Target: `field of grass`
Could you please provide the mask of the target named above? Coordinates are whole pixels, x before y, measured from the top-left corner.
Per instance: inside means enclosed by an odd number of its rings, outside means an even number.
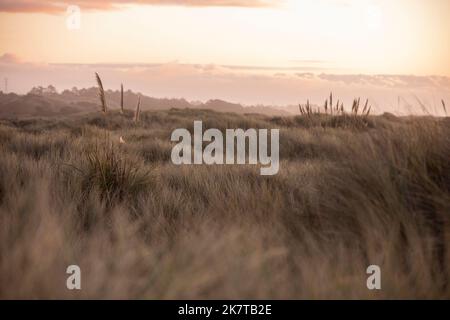
[[[247,298],[325,298],[450,298],[450,118],[398,118],[392,115],[357,117],[346,115],[309,115],[286,117],[226,114],[203,110],[174,110],[142,112],[138,123],[134,122],[132,113],[98,113],[70,118],[48,119],[0,120],[0,298],[206,298],[242,299]],[[170,160],[171,149],[170,134],[176,128],[192,128],[194,120],[202,120],[205,128],[280,128],[280,172],[274,176],[261,176],[257,166],[174,166]],[[66,287],[66,267],[72,264],[80,265],[82,272],[82,291],[69,291]],[[366,267],[379,264],[382,274],[382,291],[369,291],[366,286]],[[119,143],[120,136],[127,143]]]

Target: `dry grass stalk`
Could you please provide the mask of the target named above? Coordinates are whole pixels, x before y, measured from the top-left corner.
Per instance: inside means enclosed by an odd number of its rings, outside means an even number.
[[[121,84],[121,105],[120,103],[121,108],[121,112],[123,115],[124,111],[124,95],[123,88],[123,84]]]
[[[334,105],[333,104],[333,95],[331,91],[330,96],[330,106]]]
[[[98,73],[95,73],[96,79],[99,89],[99,96],[101,104],[102,110],[102,112],[106,113],[107,111],[107,106],[106,101],[105,94],[102,82],[100,77]]]
[[[137,122],[139,121],[140,111],[140,102],[141,98],[139,95],[137,105],[136,107],[134,121]]]
[[[301,115],[305,114],[305,110],[303,108],[301,104],[299,104],[299,110]]]
[[[369,100],[367,99],[366,98],[366,102],[363,109],[362,113],[365,114],[367,112]]]
[[[299,104],[299,108],[300,114],[307,117],[310,125],[317,125],[322,127],[333,126],[337,125],[350,128],[360,128],[367,127],[369,124],[368,117],[371,111],[371,107],[367,98],[363,106],[361,103],[361,98],[354,98],[350,114],[349,113],[348,117],[344,107],[344,103],[339,100],[336,102],[333,101],[333,93],[330,93],[329,97],[326,98],[323,107],[315,107],[307,100],[306,104],[304,105]],[[328,119],[325,117],[320,117],[323,115],[329,115],[333,118],[341,118],[339,119]]]

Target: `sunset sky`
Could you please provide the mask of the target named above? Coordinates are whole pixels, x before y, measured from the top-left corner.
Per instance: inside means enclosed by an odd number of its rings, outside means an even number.
[[[12,79],[17,74],[8,64],[28,63],[36,80],[42,80],[44,73],[39,78],[35,69],[44,65],[68,67],[73,64],[112,66],[122,71],[128,66],[147,68],[164,66],[165,74],[176,74],[179,81],[187,71],[202,65],[202,73],[210,67],[215,81],[222,73],[272,77],[299,74],[369,75],[450,76],[450,0],[260,0],[192,0],[56,1],[0,0],[0,70]],[[81,24],[79,29],[71,30],[66,25],[68,15],[66,11],[69,5],[78,5],[81,9]],[[138,84],[139,70],[134,67],[135,79]],[[160,94],[178,94],[162,90]]]

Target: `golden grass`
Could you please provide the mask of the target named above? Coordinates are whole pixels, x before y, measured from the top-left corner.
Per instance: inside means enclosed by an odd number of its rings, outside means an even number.
[[[132,119],[110,111],[106,116],[96,114],[70,120],[3,121],[0,127],[0,298],[217,298],[243,299],[274,298],[361,298],[365,299],[394,298],[450,298],[450,224],[450,123],[448,119],[426,118],[367,117],[368,126],[350,126],[351,121],[338,114],[322,122],[306,121],[305,117],[276,118],[217,113],[203,110],[173,110],[142,113],[138,127]],[[272,177],[262,177],[255,166],[175,166],[170,163],[170,134],[174,128],[191,128],[193,121],[201,119],[207,128],[280,128],[280,173]],[[66,266],[77,263],[82,269],[82,290],[74,293],[65,289]],[[380,265],[382,272],[382,291],[369,291],[366,287],[366,269],[369,264]],[[127,144],[112,144],[121,136],[126,140]]]

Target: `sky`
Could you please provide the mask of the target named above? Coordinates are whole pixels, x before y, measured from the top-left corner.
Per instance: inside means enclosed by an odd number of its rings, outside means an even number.
[[[105,74],[115,78],[105,82],[115,86],[124,79],[144,92],[158,96],[185,96],[190,99],[226,98],[235,102],[273,104],[288,104],[307,96],[306,87],[313,98],[333,89],[349,95],[356,88],[366,95],[386,96],[386,90],[391,89],[392,103],[400,93],[410,92],[427,93],[427,100],[449,95],[450,59],[450,1],[446,0],[206,0],[124,0],[60,1],[0,0],[0,76],[7,77],[10,91],[25,92],[32,85],[53,84],[57,87],[69,87],[71,77],[75,86],[87,86],[92,83],[91,71],[100,69]]]

